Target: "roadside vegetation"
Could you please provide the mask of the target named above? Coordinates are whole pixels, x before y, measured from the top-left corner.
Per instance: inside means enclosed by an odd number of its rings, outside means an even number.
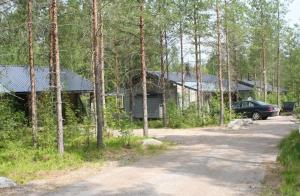
[[[0,176],[5,176],[11,178],[17,182],[22,184],[41,176],[42,173],[73,168],[78,168],[85,165],[98,166],[106,161],[115,160],[119,161],[135,159],[139,156],[144,155],[151,155],[162,151],[168,148],[169,143],[165,142],[160,146],[149,146],[147,149],[142,146],[143,137],[137,137],[132,135],[131,126],[130,121],[124,117],[120,118],[114,117],[111,112],[107,112],[107,118],[111,117],[109,125],[116,131],[117,137],[106,133],[104,141],[104,148],[96,148],[96,141],[95,132],[92,126],[92,120],[87,116],[83,119],[79,119],[73,111],[70,104],[66,102],[66,109],[65,114],[66,118],[64,131],[65,145],[65,154],[62,156],[57,153],[56,143],[55,120],[52,114],[53,107],[53,103],[50,98],[49,94],[45,94],[40,97],[38,105],[39,111],[39,130],[38,147],[32,147],[32,140],[31,129],[27,126],[28,120],[23,112],[18,111],[18,106],[14,105],[11,100],[1,97],[0,112]]]
[[[282,183],[280,189],[281,194],[283,195],[287,195],[291,196],[295,195],[300,195],[300,137],[299,132],[296,130],[284,139],[282,141],[280,145],[280,154],[278,158],[278,159],[283,168],[282,175]]]

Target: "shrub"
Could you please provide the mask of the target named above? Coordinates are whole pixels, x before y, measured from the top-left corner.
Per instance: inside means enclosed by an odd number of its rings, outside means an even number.
[[[1,104],[0,105],[0,138],[1,144],[0,142],[0,147],[4,147],[6,142],[13,141],[17,141],[24,137],[22,136],[28,131],[24,125],[27,123],[23,112],[17,111],[14,106],[12,101],[9,99],[5,97],[0,97]]]

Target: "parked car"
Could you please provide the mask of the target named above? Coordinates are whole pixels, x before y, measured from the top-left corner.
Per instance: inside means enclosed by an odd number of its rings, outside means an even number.
[[[275,106],[259,101],[252,101],[246,100],[248,101],[240,101],[233,104],[233,108],[236,113],[242,114],[242,115],[253,119],[254,120],[258,120],[260,119],[265,120],[269,117],[272,117],[278,115],[279,111],[278,112],[278,107],[273,107]]]

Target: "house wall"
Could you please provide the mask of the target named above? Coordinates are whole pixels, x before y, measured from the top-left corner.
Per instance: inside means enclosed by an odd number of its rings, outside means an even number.
[[[147,98],[148,114],[148,118],[153,119],[157,119],[162,118],[162,90],[160,87],[159,81],[155,80],[148,80],[147,83]],[[127,89],[125,93],[124,100],[125,111],[129,114],[132,114],[132,117],[135,118],[139,119],[143,118],[143,103],[142,90],[142,86],[141,82],[139,82],[133,86],[133,98],[132,103],[133,105],[131,107],[131,94],[130,89]],[[178,104],[177,94],[177,90],[176,86],[170,83],[168,83],[168,89],[166,93],[168,98],[168,101],[174,101]],[[132,112],[131,110],[132,107]]]

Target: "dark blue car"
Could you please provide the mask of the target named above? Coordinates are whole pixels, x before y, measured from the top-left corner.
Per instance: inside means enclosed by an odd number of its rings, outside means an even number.
[[[272,117],[277,115],[278,113],[277,108],[269,104],[259,101],[254,101],[250,100],[252,101],[240,101],[233,104],[233,108],[235,112],[242,115],[253,119],[254,120],[258,120],[260,119],[265,120],[269,117]]]

